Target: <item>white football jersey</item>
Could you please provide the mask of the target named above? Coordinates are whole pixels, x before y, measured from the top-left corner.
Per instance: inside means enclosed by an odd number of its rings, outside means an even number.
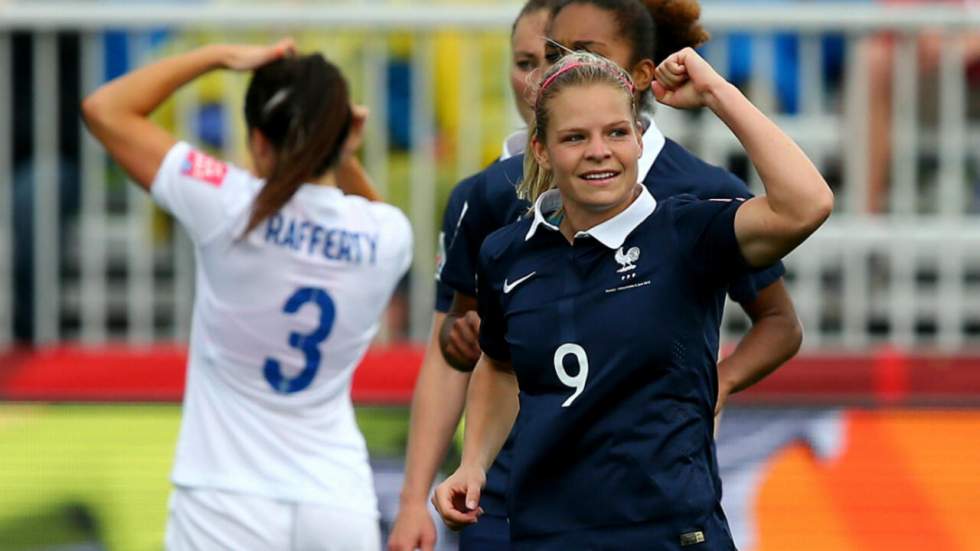
[[[196,288],[183,415],[172,478],[176,485],[215,488],[287,500],[317,502],[369,514],[378,514],[364,439],[356,426],[350,396],[351,376],[379,327],[379,321],[398,282],[411,262],[412,236],[408,219],[395,206],[346,195],[336,188],[304,184],[280,211],[263,222],[243,239],[239,239],[263,181],[244,170],[213,159],[182,142],[170,149],[152,185],[152,197],[184,225],[196,247]]]

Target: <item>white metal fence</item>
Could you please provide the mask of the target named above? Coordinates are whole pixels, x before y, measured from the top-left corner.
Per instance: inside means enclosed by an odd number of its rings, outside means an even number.
[[[134,344],[186,338],[192,301],[193,262],[188,239],[153,208],[146,196],[125,181],[89,136],[60,136],[67,113],[59,109],[59,93],[70,74],[63,65],[76,63],[82,95],[105,81],[107,31],[124,32],[129,65],[206,42],[221,40],[268,40],[288,33],[299,37],[302,48],[319,48],[343,67],[358,98],[373,111],[363,153],[368,170],[393,200],[408,211],[416,232],[415,260],[408,289],[411,336],[424,337],[430,316],[437,217],[450,184],[480,168],[506,132],[518,126],[507,87],[507,31],[518,6],[484,8],[443,6],[278,7],[157,5],[0,5],[0,345],[14,336],[14,305],[32,316],[19,318],[40,345],[71,339],[93,344],[122,339]],[[730,75],[734,32],[751,38],[751,70],[744,85],[755,102],[774,115],[831,178],[838,194],[838,210],[828,225],[787,260],[790,287],[807,332],[806,347],[862,348],[878,342],[955,348],[980,342],[980,218],[973,212],[980,189],[980,122],[967,112],[978,85],[967,80],[962,36],[980,29],[980,13],[976,8],[938,7],[891,9],[866,4],[809,2],[803,5],[706,4],[703,18],[715,37],[704,52],[720,71]],[[895,106],[890,137],[893,148],[886,215],[867,215],[868,139],[869,74],[859,45],[883,32],[896,35]],[[244,130],[239,120],[244,77],[225,73],[182,90],[161,119],[182,136],[199,136],[216,125],[225,158],[241,161]],[[738,163],[739,145],[713,117],[658,110],[657,119],[664,132],[717,164]],[[935,124],[920,125],[916,44],[926,29],[941,31],[943,46],[938,72],[938,113]],[[783,110],[774,87],[777,31],[797,35],[798,109]],[[828,61],[820,42],[827,33],[841,35],[843,76],[837,85],[822,68]],[[15,99],[15,65],[32,74],[31,98]],[[391,120],[407,109],[410,125],[404,136],[392,138]],[[738,332],[745,322],[736,308],[729,308],[726,333]],[[30,155],[16,158],[14,141],[31,134]],[[78,35],[78,52],[64,54],[66,35]],[[217,105],[218,122],[202,116],[209,104]],[[15,116],[16,107],[32,105],[32,117]],[[77,143],[78,153],[62,151],[64,140]],[[759,186],[757,175],[747,173],[750,184]],[[34,195],[25,201],[25,185]]]

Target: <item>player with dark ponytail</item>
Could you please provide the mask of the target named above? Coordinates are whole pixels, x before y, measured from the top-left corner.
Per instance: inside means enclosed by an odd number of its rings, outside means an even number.
[[[377,330],[385,306],[411,260],[412,243],[409,222],[397,208],[381,203],[353,155],[359,147],[366,111],[351,103],[347,83],[338,68],[318,54],[297,55],[291,39],[269,46],[211,45],[158,61],[104,85],[83,101],[83,113],[89,128],[120,166],[188,231],[196,249],[196,290],[182,423],[172,475],[174,486],[167,526],[166,549],[301,549],[378,551],[381,547],[377,505],[364,440],[356,425],[349,395],[351,376]],[[148,116],[180,87],[207,72],[220,68],[254,72],[244,100],[251,172],[212,158],[153,123]]]
[[[318,176],[337,164],[342,154],[342,147],[350,132],[354,115],[351,107],[347,84],[337,68],[317,53],[305,56],[279,59],[256,70],[246,93],[244,111],[246,124],[250,130],[257,130],[277,153],[276,164],[270,168],[266,184],[255,199],[246,233],[280,208],[311,175]]]

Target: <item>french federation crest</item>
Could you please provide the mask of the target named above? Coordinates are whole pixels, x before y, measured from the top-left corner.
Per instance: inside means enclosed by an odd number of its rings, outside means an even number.
[[[623,273],[636,269],[636,263],[640,255],[640,249],[637,247],[632,247],[624,253],[623,249],[621,246],[616,252],[614,256],[615,260],[621,266],[617,271],[617,273]]]

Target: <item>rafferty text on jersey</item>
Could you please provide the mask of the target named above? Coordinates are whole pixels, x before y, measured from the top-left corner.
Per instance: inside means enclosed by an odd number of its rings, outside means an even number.
[[[270,243],[282,247],[286,247],[312,255],[320,255],[327,259],[347,262],[355,264],[376,264],[377,258],[378,235],[354,231],[341,228],[327,228],[308,220],[285,217],[280,212],[268,218],[266,223],[265,240]]]

